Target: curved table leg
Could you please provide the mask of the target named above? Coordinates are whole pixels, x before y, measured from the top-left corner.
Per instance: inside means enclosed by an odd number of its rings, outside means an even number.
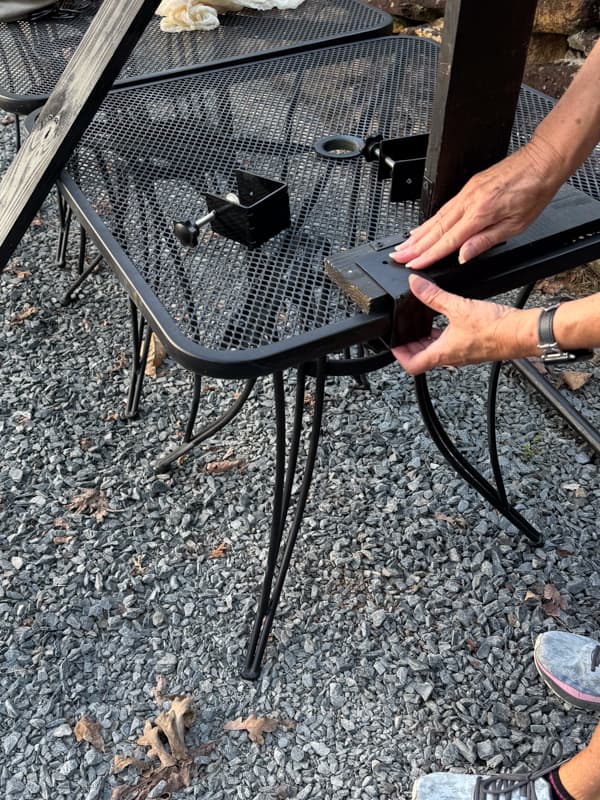
[[[155,466],[155,473],[167,473],[175,461],[192,450],[202,442],[212,437],[234,419],[244,406],[250,395],[256,382],[256,378],[248,380],[239,396],[228,410],[213,422],[208,424],[197,433],[193,435],[193,427],[198,409],[201,387],[201,376],[197,375],[195,379],[194,392],[190,414],[184,436],[184,443],[157,462]]]
[[[242,676],[250,680],[256,680],[260,673],[262,660],[290,563],[303,516],[312,479],[320,435],[324,402],[326,364],[324,358],[318,362],[311,429],[305,466],[302,475],[299,491],[285,543],[281,543],[288,524],[292,488],[297,468],[299,446],[303,424],[306,377],[305,367],[298,368],[294,418],[290,449],[286,465],[286,431],[284,386],[282,373],[274,373],[276,436],[276,461],[274,499],[269,548],[264,579]]]
[[[435,411],[428,388],[427,381],[425,375],[420,375],[415,378],[416,394],[420,410],[426,426],[434,442],[442,454],[458,473],[501,514],[533,543],[537,545],[542,543],[544,537],[522,515],[503,498],[502,493],[485,479],[481,474],[461,453],[449,437]]]
[[[145,319],[139,312],[134,302],[129,300],[130,307],[132,338],[132,361],[129,390],[125,415],[126,419],[135,419],[138,415],[141,396],[152,332]]]

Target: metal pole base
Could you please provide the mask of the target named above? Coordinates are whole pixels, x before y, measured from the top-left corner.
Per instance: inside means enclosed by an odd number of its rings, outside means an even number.
[[[503,516],[508,520],[535,545],[539,545],[544,541],[541,533],[535,528],[507,501],[503,485],[497,488],[488,482],[481,474],[460,452],[451,440],[442,425],[433,407],[425,375],[415,377],[415,385],[418,403],[425,424],[434,442],[444,457],[469,484]]]
[[[305,405],[306,369],[302,366],[298,369],[297,376],[294,419],[289,452],[286,460],[286,430],[283,376],[280,371],[273,376],[275,400],[276,437],[276,464],[274,498],[269,549],[265,574],[261,594],[249,643],[245,664],[241,672],[242,677],[248,680],[256,680],[260,675],[262,661],[301,524],[313,475],[321,429],[325,393],[326,361],[322,359],[317,363],[312,421],[307,454],[294,511],[285,544],[281,544],[288,524],[292,492],[298,464],[298,454],[303,425]]]

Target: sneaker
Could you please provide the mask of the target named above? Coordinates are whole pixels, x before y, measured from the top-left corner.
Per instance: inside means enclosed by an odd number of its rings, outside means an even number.
[[[574,706],[589,710],[600,710],[600,643],[590,638],[561,631],[548,631],[537,637],[534,650],[534,659],[535,665],[542,678],[554,693]]]
[[[535,773],[528,775],[501,775],[489,777],[450,773],[433,773],[419,778],[414,785],[412,796],[413,800],[522,800],[551,800],[550,784],[543,778],[551,769],[544,770],[543,774]]]

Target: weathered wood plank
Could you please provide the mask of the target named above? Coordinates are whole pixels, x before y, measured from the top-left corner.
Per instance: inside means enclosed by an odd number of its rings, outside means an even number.
[[[0,184],[0,270],[5,266],[62,169],[145,29],[158,5],[159,0],[105,0],[70,62],[40,114],[35,128],[14,160]]]
[[[430,217],[461,188],[471,176],[503,158],[507,152],[537,4],[536,0],[505,0],[499,4],[480,0],[448,0],[440,56],[437,91],[434,103],[421,206],[423,218]]]

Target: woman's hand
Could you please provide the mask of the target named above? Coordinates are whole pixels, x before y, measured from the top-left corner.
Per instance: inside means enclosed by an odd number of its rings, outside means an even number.
[[[392,352],[403,368],[412,375],[417,375],[437,366],[456,366],[530,356],[537,353],[537,328],[540,309],[523,310],[488,302],[466,299],[447,292],[421,277],[413,274],[410,279],[410,287],[414,296],[434,311],[444,314],[450,323],[443,331],[432,329],[431,337],[394,348]]]
[[[543,211],[565,179],[556,169],[557,152],[542,140],[534,138],[527,145],[497,164],[471,178],[460,192],[440,209],[435,215],[413,231],[410,237],[390,254],[392,259],[413,269],[424,268],[459,250],[459,263],[464,263],[492,247],[524,230]]]

